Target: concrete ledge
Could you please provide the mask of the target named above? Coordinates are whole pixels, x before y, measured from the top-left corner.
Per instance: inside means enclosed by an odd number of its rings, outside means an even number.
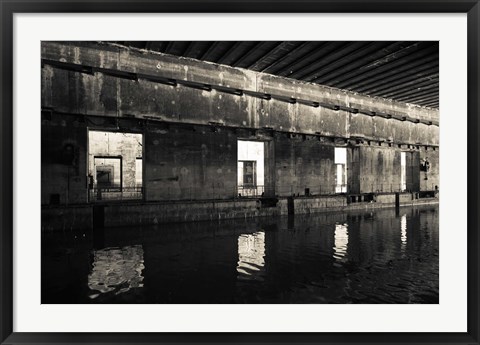
[[[175,222],[183,222],[226,219],[237,218],[248,218],[260,216],[272,216],[281,214],[281,207],[268,208],[262,209],[259,202],[253,198],[248,200],[216,201],[203,202],[175,203],[160,203],[132,205],[109,205],[105,207],[105,226],[108,227],[128,225],[145,225]]]
[[[42,207],[41,214],[41,228],[42,232],[65,231],[81,230],[92,229],[92,222],[93,214],[91,205],[75,205],[73,206],[54,206]]]
[[[274,217],[288,214],[288,198],[280,198],[275,207],[263,207],[258,199],[224,200],[217,200],[190,202],[107,204],[101,205],[104,209],[104,227],[112,227],[148,225],[177,222],[189,222],[226,219],[264,217]],[[357,210],[365,210],[394,207],[395,195],[390,194],[377,195],[377,202],[361,202],[348,204],[346,195],[330,196],[302,197],[293,199],[294,214],[303,214]],[[76,205],[72,206],[48,206],[42,207],[42,232],[85,230],[91,229],[93,225],[93,205]],[[435,204],[439,203],[439,198],[430,198],[414,199],[410,193],[403,193],[400,198],[401,206],[410,206],[430,204]]]
[[[347,201],[345,196],[320,196],[318,197],[300,198],[294,199],[294,210],[295,214],[303,214],[323,212],[328,212],[334,209],[341,209],[347,206]]]

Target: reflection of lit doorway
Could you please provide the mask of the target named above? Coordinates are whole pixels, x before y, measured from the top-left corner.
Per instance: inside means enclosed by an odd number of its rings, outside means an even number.
[[[260,231],[252,234],[241,234],[238,238],[238,250],[237,277],[238,281],[249,280],[258,280],[263,281],[265,272],[265,231]]]
[[[264,142],[254,141],[238,140],[238,169],[237,174],[238,196],[261,196],[264,192]]]
[[[341,261],[344,260],[347,254],[348,244],[348,225],[346,224],[336,224],[335,227],[334,238],[335,242],[334,251],[334,256],[333,254],[334,259]]]

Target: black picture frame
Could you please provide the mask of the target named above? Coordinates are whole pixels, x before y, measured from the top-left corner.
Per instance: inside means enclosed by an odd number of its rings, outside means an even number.
[[[343,0],[302,0],[298,1],[266,0],[202,0],[198,1],[164,0],[138,1],[130,0],[116,1],[104,0],[100,1],[82,0],[73,2],[50,0],[26,1],[0,0],[1,20],[1,73],[0,77],[1,117],[0,193],[1,197],[0,259],[1,290],[0,297],[0,340],[2,344],[182,344],[233,343],[237,344],[298,343],[365,344],[379,343],[414,344],[479,344],[479,250],[480,246],[478,233],[479,227],[478,197],[480,193],[479,184],[479,100],[479,31],[480,4],[478,0],[424,0],[420,1],[376,0],[365,1]],[[76,13],[83,12],[142,13],[151,12],[176,13],[225,13],[230,12],[245,13],[249,12],[266,13],[433,13],[451,12],[468,13],[468,196],[468,331],[464,333],[17,333],[13,332],[13,197],[13,150],[13,17],[15,13]]]

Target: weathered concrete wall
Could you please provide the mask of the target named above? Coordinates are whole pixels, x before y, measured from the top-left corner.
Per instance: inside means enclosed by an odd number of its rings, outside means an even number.
[[[401,183],[400,150],[388,147],[382,147],[360,146],[359,149],[360,154],[359,159],[359,171],[360,193],[367,193],[387,191],[389,192],[398,191]]]
[[[421,161],[426,159],[430,164],[430,169],[428,172],[422,171],[420,173],[420,191],[430,191],[435,190],[435,186],[440,187],[439,168],[440,168],[439,155],[439,149],[436,147],[435,151],[431,148],[426,149],[422,148],[419,152]]]
[[[345,196],[323,196],[325,197],[305,198],[300,198],[294,199],[294,206],[296,214],[305,214],[323,212],[330,210],[338,210],[347,206],[347,201]]]
[[[439,126],[431,126],[421,123],[414,123],[406,121],[401,121],[383,118],[378,116],[370,117],[359,114],[350,114],[349,129],[349,136],[354,137],[371,138],[377,140],[385,140],[397,143],[402,143],[419,144],[417,143],[438,145]]]
[[[240,96],[214,91],[199,90],[183,86],[174,87],[143,80],[138,81],[121,79],[98,73],[91,75],[65,71],[46,65],[42,70],[42,106],[73,113],[119,116],[132,115],[139,117],[147,116],[170,121],[204,124],[212,121],[231,126],[259,128],[270,127],[275,130],[343,137],[347,138],[357,136],[406,143],[438,144],[438,127],[417,123],[331,110],[321,107],[316,108],[298,103],[292,104],[273,99],[268,101],[245,95]],[[314,101],[327,102],[348,107],[361,107],[373,111],[389,112],[424,120],[438,120],[438,111],[378,98],[369,97],[345,91],[225,66],[172,56],[92,44],[76,44],[44,42],[42,46],[42,58],[60,61],[191,81],[307,99]]]
[[[93,219],[92,207],[89,205],[77,205],[73,206],[54,206],[42,207],[41,214],[41,228],[42,232],[69,231],[85,230],[92,229]]]
[[[360,158],[360,147],[352,147],[347,150],[347,175],[348,193],[355,194],[360,194],[360,169],[361,165]]]
[[[281,214],[281,207],[265,208],[261,209],[258,201],[252,199],[248,200],[200,202],[163,203],[136,205],[109,205],[105,207],[105,226],[120,226],[142,224],[153,224],[175,222],[195,221],[240,218],[248,218],[260,216],[272,216]]]
[[[149,128],[145,133],[145,155],[146,159],[145,184],[146,200],[185,200],[208,199],[230,199],[237,195],[237,139],[232,130],[221,128],[214,132],[209,128],[197,126],[189,128],[174,126],[156,128]]]
[[[118,78],[100,74],[94,76],[45,66],[42,70],[42,107],[54,108],[56,111],[69,113],[102,115],[117,116],[118,112],[117,85],[120,83]]]
[[[334,147],[331,143],[327,144],[313,137],[305,137],[299,136],[291,137],[286,134],[275,136],[276,166],[276,194],[280,196],[298,195],[305,195],[305,188],[309,189],[310,194],[314,195],[334,193],[335,189]]]
[[[414,148],[408,148],[404,145],[399,146],[368,146],[364,145],[352,148],[352,160],[350,167],[352,171],[349,175],[351,188],[350,193],[393,192],[401,190],[401,152],[405,152],[406,156],[406,189],[413,192],[418,191],[432,191],[439,182],[438,147],[435,151],[431,148],[427,152],[424,147]],[[420,161],[427,157],[432,167],[427,174],[420,169]],[[357,190],[357,184],[360,186]]]
[[[385,204],[394,204],[395,202],[395,198],[396,198],[395,194],[380,194],[376,196],[376,203]],[[415,195],[410,193],[400,193],[399,196],[399,200],[401,204],[403,204],[407,205],[413,202],[415,202],[419,199],[415,199]]]
[[[41,204],[55,203],[66,204],[74,204],[85,203],[87,200],[87,181],[86,177],[87,161],[86,153],[87,151],[87,131],[71,119],[67,118],[54,121],[42,121],[41,131]]]

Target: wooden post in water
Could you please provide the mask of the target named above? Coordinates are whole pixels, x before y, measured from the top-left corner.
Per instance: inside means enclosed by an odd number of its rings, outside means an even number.
[[[293,215],[294,213],[294,198],[293,196],[289,196],[287,199],[287,205],[288,215]]]
[[[396,216],[399,216],[400,198],[400,194],[401,193],[397,192],[395,194],[395,208]]]

